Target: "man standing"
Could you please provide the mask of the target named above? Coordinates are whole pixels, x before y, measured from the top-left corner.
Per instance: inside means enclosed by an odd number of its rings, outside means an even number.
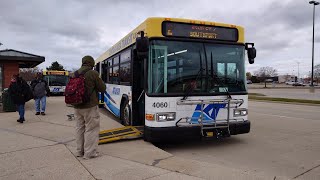
[[[42,73],[38,72],[36,76],[36,80],[35,78],[31,83],[31,86],[33,93],[35,101],[36,116],[37,115],[45,115],[46,105],[46,96],[49,96],[50,92],[47,82],[42,78]],[[41,111],[40,108],[40,104],[41,106]]]
[[[98,146],[100,126],[100,117],[98,109],[98,92],[106,92],[106,86],[100,77],[97,71],[92,70],[95,64],[94,59],[90,56],[84,56],[82,59],[82,65],[80,69],[75,72],[75,74],[83,74],[85,79],[84,83],[85,85],[86,93],[88,93],[89,101],[85,103],[78,105],[74,106],[75,110],[76,124],[76,135],[77,153],[77,157],[83,157],[84,159],[88,159],[93,158],[98,156]]]

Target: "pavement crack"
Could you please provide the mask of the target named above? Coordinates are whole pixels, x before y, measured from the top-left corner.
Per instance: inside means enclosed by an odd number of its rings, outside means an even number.
[[[295,179],[313,170],[319,167],[320,167],[320,164],[316,166],[309,169],[302,173],[301,173],[293,178],[294,179]]]
[[[18,152],[28,150],[40,148],[54,146],[59,144],[60,143],[55,143],[55,144],[40,146],[34,147],[22,149],[18,150],[5,152],[1,152],[0,155],[10,153]]]
[[[161,176],[167,174],[172,173],[172,171],[171,171],[161,174],[149,177],[142,179],[145,180],[150,179]]]
[[[1,130],[13,133],[20,134],[27,136],[28,136],[41,139],[43,140],[52,141],[50,142],[60,143],[54,140],[45,138],[32,135],[20,132],[13,130],[2,128],[0,128],[0,130]]]
[[[96,180],[100,180],[99,179],[95,177],[83,163],[76,157],[68,147],[68,146],[64,144],[64,145],[75,159],[79,162],[84,169]]]
[[[156,166],[158,164],[163,160],[169,159],[170,158],[174,156],[170,156],[165,158],[159,159],[155,159],[153,163],[152,162],[152,166]]]

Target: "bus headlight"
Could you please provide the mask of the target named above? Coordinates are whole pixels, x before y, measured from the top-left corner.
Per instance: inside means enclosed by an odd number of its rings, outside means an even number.
[[[174,112],[166,112],[162,113],[157,113],[156,116],[156,120],[160,122],[163,121],[174,121],[175,119],[176,113]]]
[[[241,116],[246,116],[248,113],[247,109],[234,109],[234,117]]]

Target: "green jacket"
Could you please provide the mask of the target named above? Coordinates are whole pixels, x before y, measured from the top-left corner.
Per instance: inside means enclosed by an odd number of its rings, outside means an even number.
[[[98,92],[105,92],[106,90],[106,86],[105,84],[99,76],[99,73],[96,71],[91,69],[93,68],[92,63],[91,64],[87,64],[83,63],[81,68],[78,71],[80,74],[87,70],[90,70],[86,72],[84,76],[85,78],[85,87],[88,93],[91,94],[90,99],[91,100],[87,103],[79,105],[75,105],[74,108],[81,109],[90,108],[98,105],[99,103],[98,96]]]

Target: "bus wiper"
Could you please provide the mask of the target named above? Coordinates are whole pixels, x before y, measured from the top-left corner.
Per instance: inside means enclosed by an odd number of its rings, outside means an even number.
[[[180,100],[186,100],[189,95],[193,92],[195,88],[191,86],[193,85],[190,83],[189,83],[184,95],[184,97]],[[195,81],[197,83],[198,80],[201,74],[202,77],[202,72],[204,69],[202,67],[202,60],[200,51],[199,50],[200,64],[200,68],[197,74]],[[202,81],[201,83],[201,88],[202,86]]]
[[[227,95],[228,100],[229,99],[232,99],[230,92],[229,92],[227,87],[224,88]]]
[[[222,85],[222,82],[221,81],[213,70],[213,60],[212,51],[211,54],[211,60],[210,58],[211,62],[211,72],[212,80],[214,75],[214,77],[218,77],[216,78],[214,78],[219,84],[220,85]],[[224,89],[227,94],[228,99],[232,99],[230,92],[229,92],[227,87],[224,87]]]
[[[189,82],[187,89],[186,88],[185,93],[182,99],[180,100],[186,100],[189,95],[193,92],[195,88],[191,86],[193,85],[190,83]],[[205,69],[201,68],[200,69],[197,74],[195,81],[196,82],[197,82],[199,78],[202,73],[202,71]]]

